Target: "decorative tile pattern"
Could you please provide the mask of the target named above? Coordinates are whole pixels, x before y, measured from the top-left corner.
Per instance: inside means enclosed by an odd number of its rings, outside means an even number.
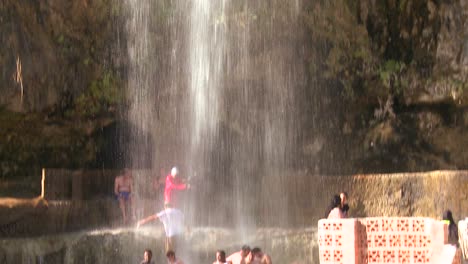
[[[428,232],[426,222],[435,220],[423,218],[364,218],[359,220],[367,230],[359,232],[361,236],[365,235],[367,242],[367,255],[360,254],[360,263],[416,263],[429,263],[432,252],[431,245],[432,247],[431,239]]]
[[[429,263],[433,263],[442,253],[447,235],[446,225],[441,222],[428,218],[420,218],[416,217],[410,218],[396,217],[390,218],[386,217],[378,218],[372,218],[331,220],[323,219],[319,221],[319,251],[321,264],[355,264],[406,263],[410,264]],[[464,227],[465,237],[468,237],[466,221]],[[453,264],[458,263],[454,257]]]
[[[355,239],[356,219],[331,220],[323,219],[319,221],[318,228],[318,239],[319,247],[320,263],[325,264],[356,264],[356,243]]]

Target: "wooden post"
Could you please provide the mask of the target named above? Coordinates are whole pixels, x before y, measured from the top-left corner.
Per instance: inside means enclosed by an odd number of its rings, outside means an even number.
[[[41,198],[44,198],[45,194],[45,177],[46,175],[45,168],[43,168],[42,171],[41,189]]]

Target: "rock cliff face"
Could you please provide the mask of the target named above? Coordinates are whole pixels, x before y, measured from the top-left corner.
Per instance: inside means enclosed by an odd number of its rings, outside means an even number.
[[[313,55],[321,63],[312,63],[312,74],[327,87],[317,94],[327,94],[331,102],[318,108],[320,112],[330,112],[334,122],[327,121],[331,127],[328,139],[324,145],[327,160],[334,160],[333,164],[344,164],[337,170],[361,172],[415,171],[440,168],[453,169],[466,168],[468,158],[460,146],[466,144],[465,134],[467,123],[466,107],[467,85],[467,44],[466,38],[467,6],[463,1],[428,1],[409,0],[405,1],[354,1],[314,2],[306,18],[315,47],[311,49]],[[317,145],[317,139],[311,139],[309,145]],[[322,167],[326,167],[327,161],[322,161]]]
[[[8,0],[0,2],[0,38],[2,45],[0,51],[0,117],[2,124],[0,131],[0,155],[2,159],[0,167],[0,175],[4,176],[37,174],[39,168],[45,164],[53,166],[86,166],[99,148],[98,138],[93,135],[95,128],[104,126],[113,122],[116,111],[116,103],[123,97],[121,81],[126,52],[120,52],[125,47],[122,6],[118,1],[74,1],[70,2],[58,1],[13,1]]]
[[[121,26],[123,18],[119,4],[113,1],[75,1],[71,2],[55,1],[43,1],[39,2],[29,1],[20,2],[7,0],[0,3],[0,10],[2,47],[0,51],[0,61],[3,66],[1,70],[0,81],[0,90],[1,94],[0,103],[15,111],[38,111],[54,106],[65,109],[72,99],[80,95],[90,86],[91,82],[100,79],[107,72],[113,72],[121,66],[118,61],[122,56],[120,44],[126,44],[122,39],[125,35]]]
[[[302,14],[303,26],[309,37],[301,44],[304,62],[309,65],[308,80],[302,102],[295,111],[301,113],[300,121],[304,129],[300,137],[302,148],[298,153],[299,164],[317,172],[335,174],[365,172],[415,171],[433,169],[466,169],[468,159],[466,130],[468,126],[467,103],[468,43],[468,6],[465,1],[399,0],[322,1],[304,0]],[[99,131],[125,116],[126,100],[124,91],[128,69],[126,26],[128,11],[123,1],[104,0],[56,1],[25,1],[5,0],[0,3],[0,114],[2,125],[0,129],[0,175],[9,176],[28,173],[24,168],[38,168],[45,165],[55,167],[85,167],[95,164],[96,154],[109,145],[107,140]],[[164,39],[172,33],[163,30],[173,24],[164,22],[170,9],[168,0],[154,9],[161,14],[149,30],[158,46],[150,52],[157,58],[164,58],[156,53],[168,51]],[[290,42],[278,40],[276,51],[261,56],[270,57]],[[254,70],[249,75],[253,82],[260,80],[263,74]],[[276,27],[279,36],[288,36],[289,27]],[[236,82],[236,68],[229,77]],[[256,18],[266,15],[253,13],[249,17]],[[251,27],[261,33],[261,24]],[[232,17],[242,17],[250,12],[244,12]],[[235,126],[227,124],[227,129],[233,130]]]

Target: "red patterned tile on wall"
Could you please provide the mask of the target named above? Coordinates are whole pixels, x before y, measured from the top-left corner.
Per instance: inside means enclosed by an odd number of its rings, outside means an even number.
[[[320,262],[322,264],[357,264],[356,259],[357,259],[356,236],[356,225],[357,221],[354,219],[323,219],[319,220],[318,227],[319,254]]]
[[[419,219],[418,220],[417,218],[412,220],[412,231],[415,232],[425,232],[425,225],[426,219],[421,218]]]
[[[368,250],[367,263],[371,264],[372,263],[383,263],[382,260],[382,255],[381,251],[377,250]]]
[[[408,250],[405,250],[401,249],[397,251],[398,257],[398,263],[412,263],[412,251]]]
[[[393,232],[397,230],[397,226],[396,222],[394,218],[385,218],[381,220],[382,222],[382,231],[387,232]]]
[[[411,225],[411,221],[407,218],[400,218],[398,219],[397,220],[397,231],[400,232],[406,232],[410,231]]]
[[[388,242],[389,247],[395,248],[399,248],[401,245],[401,234],[393,233],[392,231],[392,233],[388,235],[389,244]]]
[[[383,263],[398,263],[398,256],[394,250],[384,250],[383,253]]]
[[[413,263],[430,263],[430,255],[429,250],[415,250],[413,253]]]

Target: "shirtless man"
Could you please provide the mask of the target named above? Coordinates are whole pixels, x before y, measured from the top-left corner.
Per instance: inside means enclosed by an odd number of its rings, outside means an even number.
[[[123,218],[123,223],[126,224],[128,223],[127,213],[128,209],[133,211],[132,198],[132,192],[133,178],[130,169],[124,169],[124,174],[120,175],[115,178],[114,187],[114,193],[118,198],[119,202],[119,206],[121,210]]]
[[[212,263],[215,264],[232,264],[232,262],[228,261],[226,261],[226,255],[225,251],[221,250],[218,250],[216,253],[216,261]]]
[[[271,257],[268,255],[262,252],[260,248],[256,247],[257,248],[253,248],[251,252],[251,258],[252,258],[250,263],[253,264],[272,264]]]
[[[244,245],[239,252],[236,252],[230,255],[227,259],[227,261],[232,263],[233,264],[243,264],[248,263],[248,259],[250,254],[250,247],[246,245]]]
[[[169,250],[168,252],[167,250],[166,256],[168,260],[168,263],[171,264],[183,264],[185,263],[181,260],[177,258],[176,259],[175,252],[171,250]]]
[[[144,254],[144,258],[142,262],[139,264],[154,264],[154,262],[152,260],[152,251],[149,249],[145,249]]]

